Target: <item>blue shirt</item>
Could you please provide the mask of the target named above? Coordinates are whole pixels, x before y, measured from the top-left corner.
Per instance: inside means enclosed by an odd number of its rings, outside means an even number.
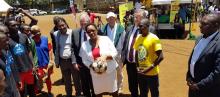
[[[49,61],[49,55],[48,42],[48,38],[45,36],[41,36],[41,41],[37,43],[36,44],[36,48],[38,59],[38,67],[44,67],[48,65]]]

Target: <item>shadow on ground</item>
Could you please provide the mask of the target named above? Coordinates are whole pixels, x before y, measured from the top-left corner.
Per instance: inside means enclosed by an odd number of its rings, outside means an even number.
[[[119,97],[131,97],[131,95],[129,94],[119,94]]]
[[[64,85],[64,81],[61,79],[58,80],[53,83],[54,86],[57,86]]]
[[[42,92],[38,94],[37,97],[54,97],[54,95],[53,94],[49,94],[46,92]]]

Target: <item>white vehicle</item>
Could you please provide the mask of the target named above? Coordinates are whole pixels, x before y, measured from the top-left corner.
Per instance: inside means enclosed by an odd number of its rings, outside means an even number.
[[[34,16],[41,15],[46,15],[47,13],[48,12],[36,9],[29,9],[30,14]]]
[[[39,11],[39,15],[46,15],[48,13],[46,11],[38,10]]]
[[[62,14],[66,13],[67,9],[64,9],[58,8],[50,12],[53,14]]]

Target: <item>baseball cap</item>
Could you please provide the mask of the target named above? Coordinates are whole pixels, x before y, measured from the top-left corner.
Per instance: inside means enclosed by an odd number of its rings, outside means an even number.
[[[107,15],[106,19],[107,18],[114,17],[116,18],[116,14],[112,12],[108,12]]]

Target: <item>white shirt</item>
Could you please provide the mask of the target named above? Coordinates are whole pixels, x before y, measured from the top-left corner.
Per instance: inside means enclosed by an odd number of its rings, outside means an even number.
[[[128,48],[127,60],[129,61],[129,55],[130,49],[131,47],[130,47],[133,40],[134,35],[137,29],[136,25],[133,29],[132,33],[130,37]],[[132,63],[135,63],[135,59],[134,61],[136,52],[134,49],[133,54],[133,59]],[[139,31],[136,33],[139,34]],[[138,35],[137,34],[137,36],[138,36]],[[137,37],[136,36],[136,38],[137,38]],[[133,48],[134,47],[132,47],[132,48]]]
[[[125,35],[125,31],[123,31],[120,37],[116,47],[115,47],[117,50],[118,54],[116,59],[118,62],[119,63],[123,63],[118,61],[121,60],[121,53],[123,46]],[[112,30],[108,24],[107,29],[107,35],[114,44],[115,42],[115,38],[118,25],[116,22],[113,29]]]
[[[81,33],[81,45],[84,41],[84,35],[85,33],[88,41],[90,39],[88,35],[87,34],[83,28],[80,33]]]
[[[71,56],[71,50],[72,40],[71,42],[72,38],[71,40],[72,32],[72,30],[71,29],[67,29],[67,30],[66,34],[60,34],[59,42],[60,52],[59,50],[60,56],[61,58],[66,59],[70,58]]]
[[[115,23],[114,28],[111,28],[109,24],[108,23],[107,30],[107,34],[110,39],[110,41],[111,39],[114,44],[114,41],[116,33],[117,27],[117,23]]]
[[[190,72],[193,78],[194,78],[194,68],[195,64],[203,50],[207,47],[208,44],[211,40],[218,32],[216,32],[214,33],[208,37],[206,38],[202,38],[194,48],[193,54],[191,59],[190,66]]]

